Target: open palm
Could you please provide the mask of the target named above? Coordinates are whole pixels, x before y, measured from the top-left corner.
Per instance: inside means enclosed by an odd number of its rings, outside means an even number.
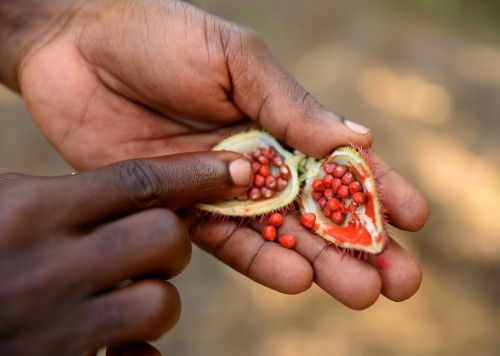
[[[325,110],[288,74],[279,66],[260,38],[252,31],[203,12],[181,1],[129,2],[117,0],[106,6],[91,1],[74,8],[71,17],[36,43],[22,61],[19,74],[21,91],[38,126],[67,160],[78,169],[85,170],[127,158],[154,156],[179,152],[207,150],[230,130],[258,124],[288,145],[312,156],[321,157],[340,145],[351,143],[366,147],[370,146],[372,137],[368,131]],[[381,292],[393,300],[406,299],[418,289],[421,277],[418,265],[393,241],[383,255],[395,268],[381,270],[375,260],[345,259],[327,247],[326,242],[302,229],[291,215],[283,228],[302,237],[295,251],[285,250],[260,238],[257,225],[237,228],[237,221],[214,224],[199,219],[189,220],[193,241],[250,278],[282,292],[297,293],[307,289],[313,281],[343,303],[353,308],[363,308],[372,304]],[[415,231],[424,225],[428,215],[427,203],[417,191],[379,158],[381,185],[391,185],[391,194],[384,197],[389,217],[396,227]]]

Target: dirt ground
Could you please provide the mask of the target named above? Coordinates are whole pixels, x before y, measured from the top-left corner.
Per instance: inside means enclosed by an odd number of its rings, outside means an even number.
[[[422,265],[424,280],[419,292],[409,301],[394,303],[381,297],[373,307],[362,312],[348,310],[315,286],[305,293],[293,296],[283,295],[249,281],[196,248],[191,265],[174,282],[183,297],[183,314],[176,328],[156,343],[165,355],[209,356],[214,355],[277,355],[281,356],[318,355],[500,355],[500,27],[490,26],[479,18],[458,20],[410,7],[394,7],[390,1],[290,0],[201,0],[192,2],[219,16],[250,26],[259,32],[281,63],[326,107],[371,128],[375,136],[374,150],[388,161],[425,193],[431,203],[431,217],[423,231],[411,234],[392,228],[393,237],[406,247]],[[0,87],[0,172],[13,171],[43,175],[67,174],[71,169],[38,132],[21,99]]]

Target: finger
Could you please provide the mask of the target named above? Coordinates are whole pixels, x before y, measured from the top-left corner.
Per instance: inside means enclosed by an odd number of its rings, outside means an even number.
[[[232,199],[247,190],[253,176],[250,163],[243,155],[231,152],[205,152],[180,154],[155,158],[124,161],[99,169],[65,177],[57,177],[50,180],[44,180],[44,188],[34,185],[29,193],[34,198],[30,200],[37,203],[36,210],[46,209],[53,212],[49,218],[67,225],[91,225],[137,211],[154,207],[166,207],[172,209],[189,206],[195,203],[227,199]]]
[[[380,186],[382,204],[386,210],[386,214],[391,224],[403,230],[412,231],[416,231],[420,229],[425,225],[430,213],[429,206],[424,196],[411,184],[379,157],[375,155],[376,167],[376,174],[379,180]]]
[[[190,227],[190,233],[192,241],[202,248],[242,274],[259,283],[282,293],[293,294],[299,293],[308,289],[312,283],[313,273],[310,265],[304,258],[293,251],[283,248],[279,244],[265,241],[261,235],[247,226],[242,226],[233,221],[215,223],[192,218],[185,221]]]
[[[358,310],[367,308],[376,302],[380,294],[382,286],[382,282],[379,274],[375,268],[361,259],[353,257],[336,249],[332,244],[304,229],[299,222],[298,214],[288,214],[285,218],[284,224],[280,228],[280,234],[285,234],[290,233],[295,235],[297,240],[295,251],[304,257],[310,264],[314,270],[314,280],[316,284],[340,302],[350,308]]]
[[[182,222],[173,212],[163,209],[153,209],[137,213],[99,228],[85,238],[74,241],[73,253],[70,257],[71,265],[68,269],[73,271],[73,280],[77,283],[85,282],[89,289],[82,292],[89,294],[93,294],[122,281],[146,275],[154,275],[164,278],[170,278],[180,273],[188,264],[191,254],[191,243],[187,230]]]
[[[152,340],[157,339],[163,334],[172,328],[179,319],[181,306],[180,297],[174,286],[167,282],[159,280],[144,280],[91,299],[81,307],[80,312],[76,314],[80,327],[79,338],[89,341],[88,349],[97,349],[106,345],[113,345],[126,343],[137,340]]]
[[[124,355],[131,356],[161,356],[160,351],[155,348],[151,345],[145,342],[134,341],[136,342],[131,342],[124,344],[111,346],[106,349],[106,356],[126,356]]]
[[[241,28],[236,30],[235,26],[221,26],[222,36],[225,40],[223,46],[232,80],[232,94],[234,102],[248,116],[259,123],[274,136],[306,154],[318,158],[323,157],[337,147],[342,145],[351,144],[368,147],[372,144],[372,136],[369,129],[349,120],[344,120],[339,116],[323,109],[319,103],[290,75],[279,65],[262,40],[254,32]]]
[[[422,272],[419,266],[408,253],[399,245],[395,241],[391,239],[387,247],[381,254],[369,256],[368,260],[378,271],[382,279],[382,294],[393,301],[403,301],[408,299],[416,293],[420,286],[422,279]]]

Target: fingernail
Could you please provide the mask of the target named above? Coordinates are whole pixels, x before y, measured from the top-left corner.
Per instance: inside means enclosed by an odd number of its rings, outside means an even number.
[[[229,164],[229,171],[234,184],[237,186],[249,186],[251,182],[252,178],[252,170],[251,163],[247,160],[242,158],[238,158]]]
[[[359,134],[365,135],[369,133],[370,131],[370,129],[362,125],[346,119],[343,120],[345,121],[343,121],[345,125],[346,126],[355,132]]]

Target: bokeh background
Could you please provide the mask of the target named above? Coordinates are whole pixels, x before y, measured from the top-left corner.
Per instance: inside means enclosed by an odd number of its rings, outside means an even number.
[[[355,0],[351,1],[331,0],[199,0],[192,3],[221,17],[252,27],[262,36],[281,63],[326,107],[371,128],[375,136],[374,149],[425,193],[431,204],[431,219],[422,231],[410,234],[392,229],[393,236],[422,263],[424,278],[420,291],[411,299],[400,304],[382,298],[366,311],[349,311],[314,285],[308,292],[294,296],[283,295],[251,282],[197,249],[187,270],[174,280],[183,297],[183,315],[176,328],[156,343],[165,355],[280,355],[500,355],[500,11],[500,1],[496,0]],[[42,175],[68,174],[72,170],[37,131],[21,99],[0,86],[0,172],[13,171]]]

